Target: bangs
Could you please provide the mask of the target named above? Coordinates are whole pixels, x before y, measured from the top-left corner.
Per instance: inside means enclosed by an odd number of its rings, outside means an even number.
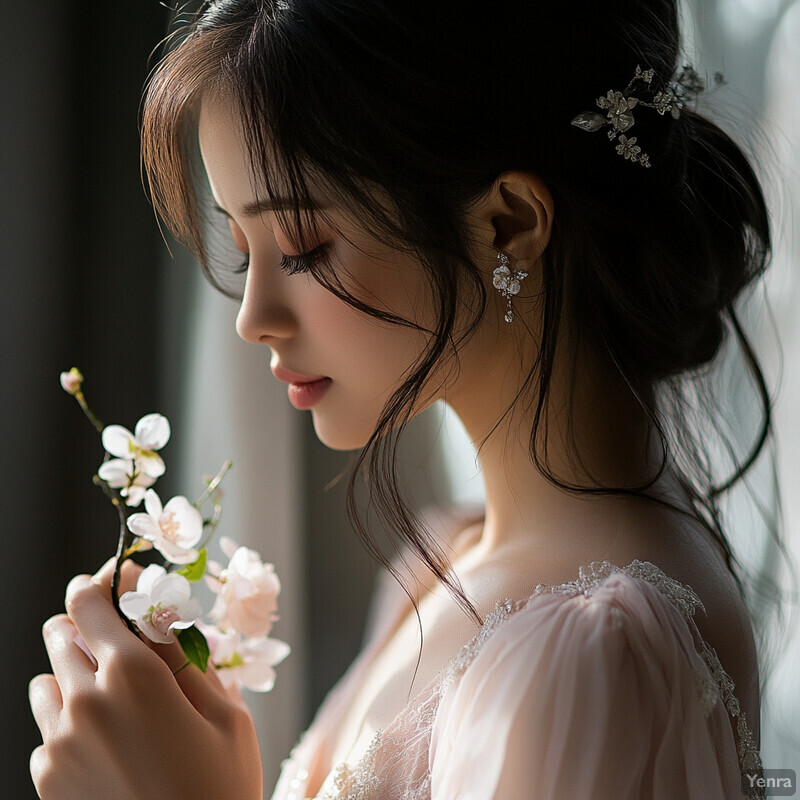
[[[281,147],[281,126],[272,124],[278,117],[283,98],[268,90],[268,86],[279,85],[280,81],[262,81],[252,56],[260,49],[260,61],[273,45],[263,40],[263,28],[233,24],[205,31],[201,19],[189,27],[181,43],[163,58],[151,75],[144,96],[141,127],[142,172],[156,213],[176,238],[185,244],[200,262],[209,281],[222,292],[231,295],[229,288],[221,284],[211,266],[212,256],[206,234],[218,227],[220,219],[207,213],[214,206],[204,189],[206,179],[196,136],[201,104],[205,99],[220,99],[232,104],[239,117],[254,183],[252,192],[257,199],[278,199],[276,209],[281,225],[292,239],[302,247],[313,238],[317,222],[308,180],[290,136],[288,152]]]
[[[197,187],[200,176],[196,131],[200,99],[203,92],[217,83],[220,77],[220,61],[230,41],[231,31],[220,31],[201,38],[188,38],[162,60],[150,77],[144,96],[141,127],[141,149],[142,171],[155,211],[178,240],[183,241],[204,265],[208,256],[204,241],[202,220],[199,212]]]
[[[380,123],[385,110],[376,113],[378,105],[398,107],[378,86],[382,81],[362,78],[380,68],[351,31],[344,33],[322,15],[299,17],[283,8],[261,9],[257,21],[221,17],[213,8],[187,27],[183,40],[156,66],[145,92],[142,120],[142,168],[155,210],[173,234],[197,256],[210,282],[223,293],[234,296],[216,277],[207,236],[220,222],[202,211],[211,205],[199,190],[205,179],[195,132],[202,98],[221,98],[237,109],[257,199],[277,200],[275,213],[287,236],[304,252],[317,237],[317,225],[325,218],[316,201],[320,196],[352,217],[365,233],[424,262],[429,260],[459,262],[461,275],[470,255],[452,199],[432,186],[408,187],[408,159],[420,146],[400,137],[397,121]],[[311,270],[315,278],[342,299],[370,314],[369,307],[355,302],[323,259]],[[421,217],[419,199],[424,191],[427,213]]]

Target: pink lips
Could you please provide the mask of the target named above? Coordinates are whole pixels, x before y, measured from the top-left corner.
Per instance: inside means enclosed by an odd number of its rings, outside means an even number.
[[[279,380],[284,382],[298,384],[315,382],[323,379],[327,376],[308,376],[293,372],[279,365],[275,365],[271,370],[274,376]]]
[[[292,405],[301,410],[311,408],[324,394],[333,382],[330,378],[323,376],[308,376],[293,372],[280,366],[276,366],[271,368],[275,377],[282,381],[289,383],[288,391],[288,398]]]

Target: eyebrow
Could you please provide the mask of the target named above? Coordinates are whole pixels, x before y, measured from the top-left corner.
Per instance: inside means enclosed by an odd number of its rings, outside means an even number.
[[[294,208],[294,201],[288,198],[273,198],[271,199],[257,200],[243,205],[240,210],[241,217],[246,218],[251,218],[256,217],[264,213],[273,212],[279,210],[289,210]],[[299,208],[306,210],[316,210],[321,207],[313,203],[310,204],[301,202]],[[220,206],[215,203],[215,209],[229,218],[232,218],[230,213]]]

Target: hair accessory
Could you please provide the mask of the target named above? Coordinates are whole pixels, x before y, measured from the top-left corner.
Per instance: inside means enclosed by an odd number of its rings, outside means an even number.
[[[653,69],[642,70],[638,64],[635,75],[623,91],[609,90],[605,96],[597,99],[596,106],[607,111],[606,116],[594,111],[583,112],[572,119],[571,124],[587,132],[595,132],[606,126],[612,126],[607,135],[610,140],[619,139],[615,151],[626,159],[646,167],[651,167],[650,158],[637,143],[637,137],[629,137],[624,134],[636,123],[632,111],[637,106],[653,108],[662,116],[669,112],[674,119],[678,118],[688,99],[695,97],[706,88],[704,82],[691,66],[686,65],[664,90],[653,93],[650,86],[655,74]],[[714,81],[719,84],[724,82],[722,75],[717,73]],[[636,87],[637,83],[644,85]]]
[[[507,309],[504,316],[505,321],[511,323],[514,318],[514,314],[511,305],[511,297],[519,293],[520,287],[520,282],[529,274],[524,271],[511,270],[509,267],[509,257],[505,253],[499,252],[496,258],[500,261],[500,265],[493,272],[493,286],[500,291],[503,297],[507,298]]]

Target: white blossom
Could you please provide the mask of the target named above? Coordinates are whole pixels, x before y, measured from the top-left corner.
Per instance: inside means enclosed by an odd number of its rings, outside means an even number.
[[[132,514],[127,521],[127,525],[131,532],[145,540],[152,542],[153,546],[161,552],[168,561],[178,564],[186,564],[194,562],[198,557],[198,552],[194,547],[202,536],[203,525],[202,516],[186,497],[180,496],[173,497],[164,507],[157,493],[152,489],[148,489],[144,496],[146,513]]]
[[[111,488],[120,489],[120,493],[126,500],[127,505],[133,507],[139,506],[148,488],[154,484],[156,479],[142,472],[137,472],[135,461],[116,458],[104,462],[98,470],[98,477],[107,482]]]
[[[146,415],[139,420],[133,433],[120,425],[110,425],[103,429],[102,442],[107,452],[120,459],[135,462],[136,471],[156,479],[165,473],[165,464],[156,451],[164,447],[170,438],[170,426],[168,420],[162,415],[154,413]]]
[[[199,601],[191,596],[191,586],[187,579],[176,573],[167,573],[163,567],[154,564],[144,568],[137,581],[136,591],[123,594],[119,602],[121,611],[130,619],[134,621],[141,632],[154,642],[163,643],[171,643],[175,641],[174,630],[191,627],[200,615],[202,610]]]

